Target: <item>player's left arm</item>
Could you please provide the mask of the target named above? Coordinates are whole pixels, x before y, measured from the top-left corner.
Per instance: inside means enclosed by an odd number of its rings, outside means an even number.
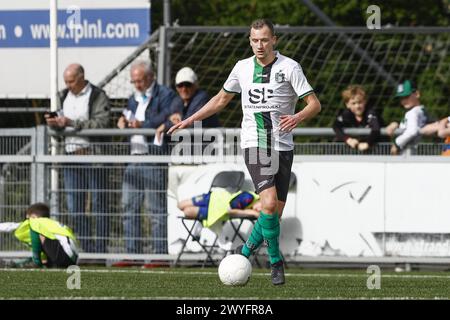
[[[280,127],[281,131],[289,132],[298,126],[299,123],[303,122],[312,118],[320,112],[321,106],[320,102],[313,92],[303,98],[306,104],[306,105],[302,110],[297,113],[293,115],[280,115]]]

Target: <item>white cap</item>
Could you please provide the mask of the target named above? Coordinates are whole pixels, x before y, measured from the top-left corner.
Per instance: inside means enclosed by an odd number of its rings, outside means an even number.
[[[195,73],[191,68],[187,67],[183,67],[183,68],[179,70],[176,76],[175,80],[175,84],[178,85],[178,84],[183,82],[196,83],[197,79],[197,75]]]

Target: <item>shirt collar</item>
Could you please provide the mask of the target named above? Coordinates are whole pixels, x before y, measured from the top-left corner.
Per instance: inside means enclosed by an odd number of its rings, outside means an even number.
[[[91,87],[90,82],[89,84],[88,80],[84,88],[77,94],[73,94],[73,93],[69,91],[73,96],[78,97],[82,96],[86,94],[87,94]]]
[[[155,85],[155,82],[153,82],[150,86],[150,87],[146,89],[145,93],[146,99],[149,99],[152,95],[153,90]],[[135,92],[134,97],[135,95],[135,100],[138,101],[138,102],[143,100],[143,97],[142,92]]]
[[[268,67],[272,65],[278,60],[279,56],[279,52],[277,51],[273,51],[274,53],[274,59],[268,64],[264,66],[260,65],[260,64],[257,59],[255,54],[253,57],[254,63],[264,68]]]

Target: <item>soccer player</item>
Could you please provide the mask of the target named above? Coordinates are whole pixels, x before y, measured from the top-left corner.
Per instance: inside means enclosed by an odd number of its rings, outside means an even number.
[[[173,126],[167,133],[172,133],[176,130],[190,127],[194,121],[200,121],[222,110],[236,94],[241,94],[243,113],[241,136],[241,146],[244,150],[245,162],[253,181],[256,191],[260,195],[262,210],[249,238],[242,248],[241,254],[248,257],[264,242],[266,243],[271,265],[271,276],[273,285],[281,285],[285,282],[283,261],[279,249],[280,220],[287,197],[293,157],[293,136],[291,132],[298,124],[315,116],[322,108],[298,63],[274,50],[277,40],[272,22],[266,19],[258,19],[251,24],[249,40],[254,56],[237,62],[225,83],[222,90],[195,114]],[[295,107],[299,97],[306,102],[306,106],[295,114]]]

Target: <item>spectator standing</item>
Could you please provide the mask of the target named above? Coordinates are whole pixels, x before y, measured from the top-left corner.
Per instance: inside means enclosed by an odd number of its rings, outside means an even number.
[[[141,225],[141,210],[151,210],[151,238],[153,253],[162,254],[167,253],[167,171],[168,167],[167,163],[160,163],[150,164],[136,162],[128,164],[125,170],[122,187],[122,207],[124,215],[124,223],[125,245],[128,253],[141,253],[143,249]],[[168,123],[168,118],[170,114],[170,106],[175,96],[175,92],[169,88],[156,83],[153,70],[149,62],[145,61],[137,61],[131,66],[130,75],[135,91],[128,100],[127,106],[117,124],[118,128],[151,128],[156,129],[164,123]],[[164,140],[154,145],[154,140],[150,142],[145,135],[132,135],[130,141],[131,155],[163,155],[168,154],[167,145]]]
[[[109,234],[108,203],[106,194],[107,176],[105,170],[102,165],[89,163],[68,163],[63,170],[67,207],[74,230],[79,237],[81,248],[88,252],[107,252],[107,238]],[[49,113],[45,115],[46,122],[51,127],[57,130],[61,130],[66,128],[78,130],[83,129],[107,128],[110,120],[110,105],[108,97],[105,92],[85,79],[84,69],[80,64],[74,63],[66,67],[63,76],[67,88],[59,93],[59,110],[56,115]],[[99,154],[101,139],[84,137],[67,136],[64,144],[65,154],[78,156]],[[90,190],[92,195],[91,211],[95,219],[96,242],[92,241],[91,230],[91,221],[86,214],[87,202],[87,195]]]

